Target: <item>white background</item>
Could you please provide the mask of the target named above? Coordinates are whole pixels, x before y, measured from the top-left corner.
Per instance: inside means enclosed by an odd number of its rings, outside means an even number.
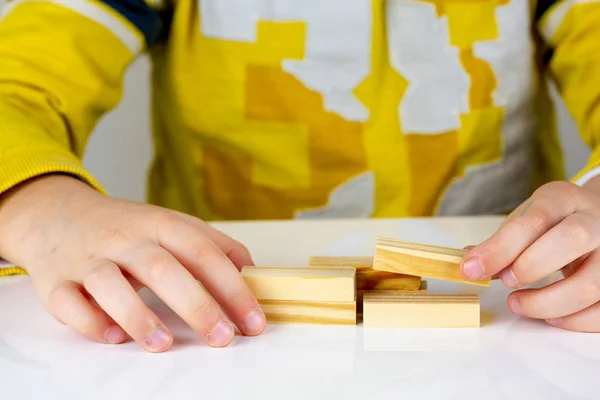
[[[125,80],[124,96],[119,106],[102,119],[91,137],[84,162],[90,171],[109,192],[113,196],[139,201],[145,201],[147,170],[152,157],[151,125],[150,116],[150,83],[149,79],[150,65],[147,57],[142,57],[128,70]],[[567,171],[570,177],[583,167],[590,153],[589,149],[582,143],[572,120],[561,102],[557,101],[557,107],[562,141],[566,152]],[[5,0],[0,0],[1,9]]]

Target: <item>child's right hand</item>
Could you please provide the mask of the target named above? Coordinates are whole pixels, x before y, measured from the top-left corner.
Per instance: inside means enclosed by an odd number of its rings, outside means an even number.
[[[244,246],[198,219],[183,214],[153,206],[106,197],[78,180],[65,176],[52,175],[32,180],[12,190],[0,198],[0,256],[26,269],[31,276],[36,292],[47,310],[58,320],[93,340],[110,343],[122,343],[126,333],[147,350],[153,352],[166,351],[173,342],[172,332],[142,301],[136,291],[142,286],[148,287],[188,324],[209,346],[220,347],[228,345],[234,337],[233,322],[244,335],[256,335],[262,332],[266,324],[264,315],[257,301],[239,274],[239,267],[252,264],[252,259]],[[230,320],[219,305],[231,316]]]

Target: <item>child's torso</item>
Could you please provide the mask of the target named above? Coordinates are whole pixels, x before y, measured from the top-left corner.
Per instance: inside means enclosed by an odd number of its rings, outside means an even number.
[[[531,6],[528,0],[419,1],[379,0],[180,0],[177,4],[167,45],[155,52],[156,121],[157,159],[153,169],[151,200],[209,219],[340,217],[393,217],[415,215],[507,212],[528,196],[540,161],[534,162],[536,134],[552,142],[555,133],[539,121],[540,102],[547,106],[544,86],[540,85]],[[558,149],[551,142],[547,155]]]

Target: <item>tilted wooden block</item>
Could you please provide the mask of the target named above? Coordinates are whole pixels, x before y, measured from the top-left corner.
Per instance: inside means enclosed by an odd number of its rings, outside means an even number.
[[[280,300],[314,302],[352,302],[356,301],[355,269],[350,267],[313,268],[301,267],[267,267],[247,266],[242,269],[241,274],[248,287],[259,300]]]
[[[339,325],[356,325],[357,316],[356,312],[357,302],[308,302],[277,300],[259,300],[262,309],[269,323],[287,323],[310,324]]]
[[[460,263],[463,257],[467,254],[467,250],[419,244],[378,237],[376,247],[373,268],[377,270],[417,276],[482,286],[489,287],[491,283],[491,278],[484,279],[479,281],[470,281],[465,279],[460,272]]]
[[[395,272],[379,271],[373,269],[373,257],[364,257],[344,256],[338,257],[314,256],[309,259],[309,266],[314,267],[352,267],[356,268],[356,284],[357,290],[419,290],[421,283],[421,278],[416,276],[401,274]]]
[[[383,295],[376,293],[365,293],[363,301],[363,326],[368,327],[407,328],[475,328],[480,327],[480,304],[478,296],[474,294],[391,294]]]

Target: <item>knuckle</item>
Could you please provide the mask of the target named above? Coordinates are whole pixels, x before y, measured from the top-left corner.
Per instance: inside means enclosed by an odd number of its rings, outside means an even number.
[[[594,239],[594,230],[591,221],[587,218],[582,215],[581,216],[576,214],[568,221],[570,222],[565,221],[563,232],[568,240],[578,244],[584,244],[591,243]]]
[[[199,331],[203,331],[207,334],[211,331],[218,320],[222,318],[221,313],[221,309],[212,301],[207,299],[197,303],[191,308],[190,313],[190,319],[193,323],[197,325]]]
[[[103,242],[114,242],[116,241],[121,242],[130,241],[132,234],[126,229],[118,227],[119,228],[104,228],[100,229],[97,233],[98,239]]]
[[[248,247],[242,243],[238,241],[235,241],[235,249],[241,253],[249,254],[250,252]]]
[[[172,260],[168,257],[160,255],[158,255],[153,258],[148,267],[148,275],[150,279],[154,282],[163,282],[169,279],[169,275],[171,275],[174,268]]]
[[[60,308],[64,306],[67,300],[67,296],[68,292],[67,287],[63,284],[58,284],[53,287],[49,290],[47,295],[48,303],[50,309],[55,310]]]
[[[540,195],[554,197],[558,194],[567,195],[571,195],[577,191],[578,186],[570,182],[564,181],[556,181],[554,182],[546,183],[538,188],[534,193]]]
[[[229,297],[229,299],[230,303],[235,305],[239,304],[243,304],[247,303],[250,299],[250,294],[246,287],[242,286],[237,288],[236,289]]]
[[[587,279],[582,282],[582,286],[580,290],[580,297],[585,304],[591,304],[597,302],[600,298],[600,276],[595,276]]]
[[[191,311],[191,315],[194,317],[198,317],[202,318],[203,317],[209,313],[211,308],[211,303],[208,301],[202,301],[196,304],[195,304]]]
[[[575,204],[579,199],[581,195],[581,188],[574,183],[563,181],[562,181],[548,183],[537,189],[532,197],[536,199],[536,204],[542,201],[547,203],[567,205],[568,204]]]
[[[544,204],[540,203],[536,203],[536,207],[531,209],[524,217],[514,220],[514,223],[519,230],[527,231],[531,231],[538,236],[543,235],[548,230],[551,225],[551,217]]]
[[[190,246],[193,250],[191,255],[198,264],[201,269],[209,265],[219,262],[223,259],[223,255],[219,253],[215,247],[212,243],[198,240]]]
[[[182,218],[172,212],[168,210],[160,209],[152,212],[155,214],[151,217],[156,221],[156,231],[160,233],[161,232],[167,232],[171,231],[176,228],[176,226],[182,222]]]
[[[83,282],[85,287],[93,287],[103,283],[106,280],[113,276],[114,276],[117,267],[111,264],[106,263],[102,263],[94,268],[84,277]]]
[[[539,208],[535,210],[532,210],[528,217],[529,221],[529,225],[533,230],[536,234],[541,235],[547,230],[550,224],[550,218],[547,212],[543,208]]]

